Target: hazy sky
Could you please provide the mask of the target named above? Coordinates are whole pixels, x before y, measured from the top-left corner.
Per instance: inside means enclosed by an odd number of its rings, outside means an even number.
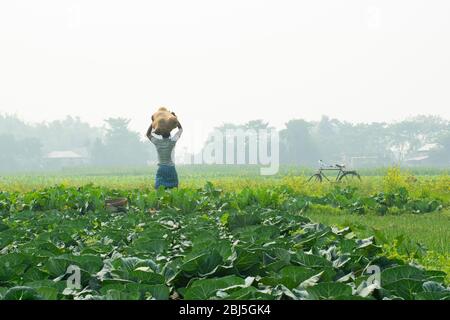
[[[391,121],[418,114],[434,114],[450,118],[450,0],[327,1],[273,0],[131,0],[123,1],[101,0],[16,0],[0,2],[0,113],[15,113],[27,121],[41,121],[63,118],[66,114],[77,115],[89,122],[100,125],[105,117],[120,116],[131,118],[133,130],[145,131],[155,108],[161,105],[168,106],[178,113],[186,129],[184,145],[188,146],[195,132],[207,132],[211,127],[226,122],[243,122],[261,117],[279,128],[290,118],[320,119],[323,114],[349,121]]]

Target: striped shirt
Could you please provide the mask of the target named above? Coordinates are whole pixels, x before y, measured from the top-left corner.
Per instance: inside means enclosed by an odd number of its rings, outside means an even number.
[[[150,140],[155,146],[157,150],[158,156],[158,165],[165,165],[174,166],[175,164],[173,160],[175,146],[183,131],[181,127],[176,134],[169,138],[161,138],[163,139],[158,138],[152,134],[150,136]]]

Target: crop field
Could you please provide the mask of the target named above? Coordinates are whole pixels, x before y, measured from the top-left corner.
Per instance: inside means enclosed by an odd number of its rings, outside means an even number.
[[[364,172],[362,182],[328,183],[306,183],[309,171],[294,171],[286,167],[280,175],[267,178],[257,176],[253,168],[241,168],[234,171],[210,169],[195,170],[179,168],[182,183],[179,189],[167,191],[152,189],[152,169],[123,172],[117,172],[4,176],[0,178],[0,299],[11,300],[22,299],[75,300],[210,299],[296,299],[300,300],[335,299],[450,299],[450,180],[447,172],[405,172],[395,168]],[[127,204],[117,209],[104,205],[108,199],[127,198]]]

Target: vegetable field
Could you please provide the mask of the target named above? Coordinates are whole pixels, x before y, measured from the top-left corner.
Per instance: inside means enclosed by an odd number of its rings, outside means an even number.
[[[417,216],[443,215],[448,223],[448,185],[437,186],[441,193],[426,192],[414,193],[409,186],[385,177],[386,184],[378,190],[362,189],[362,185],[333,185],[320,190],[315,187],[296,188],[286,181],[227,189],[216,183],[207,183],[201,186],[187,186],[171,191],[137,188],[114,188],[89,184],[81,186],[60,185],[27,191],[12,190],[0,192],[0,298],[5,300],[26,299],[75,299],[79,300],[194,299],[402,299],[450,299],[447,270],[449,260],[443,259],[441,264],[423,265],[409,258],[420,255],[420,245],[396,246],[382,230],[372,230],[364,238],[351,227],[321,224],[314,219],[314,212],[318,210],[335,216],[388,218],[408,213]],[[120,210],[109,210],[105,205],[105,200],[123,197],[128,198],[128,205]],[[441,251],[442,257],[449,253]]]

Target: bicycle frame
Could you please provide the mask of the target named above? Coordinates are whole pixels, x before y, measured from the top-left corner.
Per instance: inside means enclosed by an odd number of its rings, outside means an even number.
[[[325,174],[323,171],[339,171],[336,178],[336,181],[340,181],[339,180],[342,175],[344,175],[345,171],[344,172],[343,168],[320,168],[318,174],[319,174],[323,177],[324,177],[329,181],[331,181]]]

